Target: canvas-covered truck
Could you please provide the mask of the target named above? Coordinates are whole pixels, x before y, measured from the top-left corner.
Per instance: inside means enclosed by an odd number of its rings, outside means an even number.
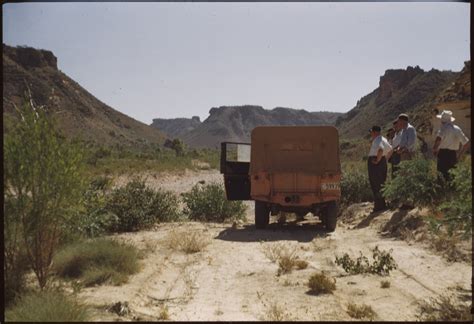
[[[251,136],[251,143],[221,142],[221,159],[220,170],[224,177],[225,189],[228,200],[255,200],[255,227],[261,229],[269,225],[270,215],[275,215],[282,211],[296,214],[301,217],[310,212],[319,217],[325,228],[329,231],[335,231],[338,206],[341,193],[340,188],[341,170],[339,154],[339,142],[337,128],[330,126],[260,126],[253,129]]]

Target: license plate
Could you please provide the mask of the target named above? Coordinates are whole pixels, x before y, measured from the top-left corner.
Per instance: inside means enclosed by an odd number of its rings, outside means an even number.
[[[340,190],[340,186],[339,183],[322,183],[321,187],[323,191],[324,190]]]

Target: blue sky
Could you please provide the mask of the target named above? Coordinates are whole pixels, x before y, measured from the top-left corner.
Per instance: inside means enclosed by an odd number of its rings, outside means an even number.
[[[154,117],[166,118],[200,116],[202,121],[207,118],[209,109],[223,105],[255,104],[270,109],[278,106],[317,111],[321,110],[345,112],[353,108],[358,99],[374,90],[385,70],[418,65],[425,70],[433,69],[460,71],[464,62],[470,58],[470,3],[464,3],[261,3],[20,3],[3,5],[3,42],[9,45],[24,45],[51,50],[58,58],[58,67],[99,99],[114,108],[149,125]]]

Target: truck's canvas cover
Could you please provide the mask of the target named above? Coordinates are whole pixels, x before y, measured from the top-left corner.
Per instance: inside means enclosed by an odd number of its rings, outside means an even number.
[[[261,172],[266,172],[270,173],[279,172],[297,172],[308,173],[316,175],[322,175],[326,173],[340,173],[338,132],[336,128],[332,126],[261,126],[253,129],[251,136],[251,153],[250,174],[255,174]]]

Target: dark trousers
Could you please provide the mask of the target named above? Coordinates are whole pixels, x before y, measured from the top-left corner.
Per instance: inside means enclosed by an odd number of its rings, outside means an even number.
[[[385,200],[382,196],[381,191],[382,185],[385,183],[387,175],[387,163],[385,157],[382,158],[378,164],[374,164],[371,162],[376,160],[376,157],[368,157],[368,172],[370,185],[373,193],[374,199],[374,209],[376,210],[386,208]]]
[[[454,150],[444,149],[440,149],[437,156],[437,170],[443,174],[444,180],[449,181],[450,179],[449,170],[453,168],[455,165],[457,161],[457,152]]]

